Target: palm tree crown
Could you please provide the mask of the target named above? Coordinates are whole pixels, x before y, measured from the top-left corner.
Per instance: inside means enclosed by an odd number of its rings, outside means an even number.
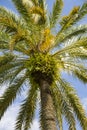
[[[0,58],[0,85],[8,83],[9,84],[4,93],[0,98],[0,117],[1,119],[7,109],[14,101],[18,94],[22,93],[22,89],[25,83],[27,83],[27,94],[25,98],[22,102],[18,115],[15,126],[15,130],[28,130],[30,127],[33,120],[37,102],[40,101],[40,124],[41,130],[56,130],[58,129],[63,130],[62,123],[63,125],[63,117],[65,118],[68,124],[68,130],[76,130],[76,116],[83,130],[87,130],[87,121],[86,114],[78,97],[76,92],[72,86],[62,77],[62,71],[73,75],[85,83],[87,83],[87,66],[82,63],[87,60],[87,25],[80,25],[75,26],[77,22],[79,22],[87,13],[87,3],[84,3],[81,7],[77,6],[73,8],[69,14],[61,19],[61,12],[63,8],[63,0],[55,0],[53,5],[53,9],[51,13],[48,12],[45,0],[12,0],[15,6],[18,11],[18,15],[17,16],[3,7],[0,7],[0,49],[1,53]],[[59,25],[58,32],[54,31],[59,21]]]

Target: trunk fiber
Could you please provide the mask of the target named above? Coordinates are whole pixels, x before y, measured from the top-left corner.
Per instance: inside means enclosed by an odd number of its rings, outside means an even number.
[[[41,124],[42,130],[57,130],[57,128],[55,114],[53,103],[53,102],[50,91],[49,86],[50,88],[50,86],[47,81],[43,80],[42,79],[40,83],[40,87],[41,91],[40,89],[41,93]]]

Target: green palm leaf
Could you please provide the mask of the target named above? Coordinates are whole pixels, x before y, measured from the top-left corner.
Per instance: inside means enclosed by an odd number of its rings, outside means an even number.
[[[27,7],[26,3],[27,4],[26,2],[23,4],[22,0],[16,1],[18,0],[12,0],[12,1],[15,5],[18,11],[21,15],[26,21],[29,21],[30,15],[28,13],[27,8],[30,6]]]
[[[1,107],[0,112],[0,120],[1,118],[2,117],[4,113],[7,109],[12,103],[16,97],[16,95],[20,90],[23,84],[26,79],[26,76],[22,77],[18,78],[20,79],[16,79],[14,83],[9,86],[5,92],[1,98],[0,96],[0,109]]]
[[[76,130],[76,127],[75,127],[75,117],[74,117],[73,109],[70,103],[67,99],[66,95],[64,94],[64,92],[62,92],[62,90],[60,90],[61,88],[59,88],[59,86],[57,87],[57,85],[56,84],[54,90],[55,90],[55,95],[54,95],[54,98],[56,96],[57,99],[53,101],[56,101],[56,104],[58,104],[57,102],[59,102],[59,99],[60,99],[60,104],[59,104],[60,107],[57,106],[55,106],[58,112],[59,111],[59,108],[61,113],[63,113],[64,116],[65,116],[66,120],[67,120],[69,127],[69,130],[72,130],[73,129],[73,130]],[[58,97],[58,95],[60,96]],[[58,84],[59,85],[59,84]],[[59,94],[58,93],[59,93]],[[61,111],[62,111],[62,112]]]
[[[48,12],[46,1],[42,0],[12,0],[19,14],[16,15],[4,8],[0,6],[0,83],[1,87],[7,86],[5,91],[0,98],[0,119],[2,118],[5,112],[8,108],[15,100],[17,96],[22,93],[22,87],[27,84],[26,91],[28,90],[27,94],[20,106],[20,108],[17,119],[16,118],[15,130],[28,130],[31,126],[34,116],[37,105],[38,97],[40,102],[40,111],[39,115],[40,121],[40,128],[43,130],[56,130],[58,129],[63,130],[63,120],[67,122],[68,126],[68,130],[76,130],[76,119],[79,123],[83,130],[87,130],[87,117],[79,98],[76,92],[73,87],[62,78],[62,71],[66,72],[67,75],[72,74],[76,78],[77,78],[86,84],[87,82],[87,61],[86,63],[87,57],[87,25],[83,25],[77,26],[76,23],[80,21],[87,13],[87,3],[85,3],[80,7],[78,6],[73,8],[69,14],[70,15],[64,16],[61,20],[61,12],[63,8],[63,0],[55,0],[52,12]],[[55,27],[57,27],[58,21],[61,26],[58,32],[54,31]]]
[[[33,118],[36,106],[37,96],[37,89],[34,87],[36,86],[33,87],[30,89],[27,97],[24,101],[21,106],[20,111],[18,115],[16,123],[16,127],[15,130],[22,129],[22,125],[24,128],[24,130],[28,130],[29,127],[30,129],[30,125],[32,122]]]
[[[51,15],[50,18],[50,23],[51,29],[53,26],[54,28],[57,22],[58,24],[58,18],[59,20],[60,16],[63,6],[63,1],[61,0],[55,0],[55,2],[53,6],[53,10]]]
[[[61,44],[62,41],[63,43],[70,39],[71,39],[75,36],[76,37],[77,35],[77,38],[80,34],[81,36],[84,35],[82,36],[86,35],[87,30],[87,26],[85,25],[81,25],[79,26],[73,27],[69,29],[57,34],[56,39],[55,46],[57,46]]]
[[[63,88],[63,92],[64,90],[66,94],[69,99],[71,106],[72,107],[74,112],[75,112],[76,115],[78,120],[80,121],[81,127],[85,130],[86,130],[87,126],[87,122],[86,124],[87,120],[85,110],[84,110],[80,101],[74,89],[75,88],[73,88],[68,84],[70,83],[65,82],[63,78],[63,80],[61,79],[60,78],[60,83]]]
[[[68,28],[72,25],[74,24],[83,18],[87,13],[87,3],[84,3],[80,9],[79,5],[78,7],[75,7],[73,8],[68,16],[64,16],[61,22],[60,23],[62,27],[62,30],[64,30]]]

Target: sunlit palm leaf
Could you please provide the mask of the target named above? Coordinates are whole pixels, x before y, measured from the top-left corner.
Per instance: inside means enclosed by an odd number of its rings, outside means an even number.
[[[61,22],[62,28],[62,30],[64,30],[68,28],[72,25],[74,24],[83,18],[87,13],[87,3],[84,3],[81,8],[78,6],[73,8],[68,16],[64,16]]]
[[[17,119],[16,123],[16,127],[15,130],[22,129],[23,126],[24,130],[28,130],[28,127],[29,129],[32,122],[35,110],[36,106],[37,96],[37,90],[35,86],[33,87],[29,90],[29,92],[27,98],[26,98],[21,106]]]
[[[87,26],[85,25],[79,25],[81,26],[77,26],[69,29],[57,34],[56,38],[56,42],[54,46],[60,45],[62,43],[60,42],[65,42],[65,41],[70,39],[74,37],[75,35],[75,37],[81,35],[85,36],[83,35],[85,34],[86,35],[87,30]]]
[[[42,93],[40,93],[41,102],[40,115],[40,125],[42,130],[46,129],[46,130],[50,129],[48,128],[53,124],[48,122],[54,122],[55,128],[57,127],[61,130],[63,130],[63,119],[65,118],[66,121],[70,130],[76,130],[76,116],[83,130],[87,130],[87,119],[86,114],[78,97],[72,86],[63,79],[62,80],[61,72],[66,72],[66,74],[72,74],[72,76],[76,77],[85,83],[87,83],[87,61],[86,63],[87,57],[87,25],[73,26],[87,14],[87,3],[83,3],[82,7],[77,6],[72,9],[68,16],[64,16],[62,20],[60,20],[60,17],[63,5],[63,0],[55,0],[53,7],[53,12],[51,12],[50,16],[47,8],[46,1],[42,0],[12,0],[18,11],[17,16],[11,12],[4,8],[0,7],[0,85],[2,86],[8,84],[6,90],[0,98],[0,117],[1,119],[7,109],[13,102],[16,98],[19,93],[22,93],[22,86],[27,82],[28,91],[27,95],[21,105],[19,113],[17,118],[15,130],[22,130],[20,129],[28,130],[31,126],[33,119],[36,107],[38,92],[41,92],[43,86],[43,94],[45,98],[49,103],[47,104],[43,101],[42,103],[43,98],[41,96]],[[57,26],[58,20],[61,25],[57,33],[53,31]],[[50,100],[47,98],[50,97]]]
[[[16,7],[18,11],[21,15],[26,21],[29,21],[30,15],[29,16],[28,12],[26,8],[26,3],[27,5],[26,0],[24,4],[23,1],[24,0],[18,0],[20,1],[14,0],[12,0]],[[31,0],[30,2],[32,3]]]
[[[70,102],[71,106],[73,110],[76,114],[77,118],[80,122],[81,126],[84,130],[86,130],[87,126],[87,122],[85,110],[84,110],[82,105],[74,89],[75,88],[73,88],[68,84],[70,83],[65,82],[63,78],[63,80],[61,79],[60,78],[60,83],[63,89],[64,92],[65,90],[66,95],[68,98]]]
[[[75,127],[75,117],[74,116],[73,108],[72,108],[71,104],[67,98],[66,96],[66,93],[65,93],[62,91],[62,88],[60,86],[62,82],[61,83],[60,82],[59,83],[57,83],[57,85],[55,86],[55,91],[56,91],[56,93],[60,93],[60,100],[61,100],[61,109],[64,116],[66,119],[69,126],[69,128],[71,130],[73,129],[73,130],[76,130],[76,127]],[[58,94],[56,94],[56,97]],[[58,100],[58,97],[57,97],[57,100]],[[60,84],[59,83],[60,83]],[[58,86],[58,87],[57,87]],[[57,91],[58,91],[58,92]],[[58,108],[57,109],[58,109]]]
[[[9,86],[5,92],[1,98],[0,96],[0,109],[1,107],[0,112],[0,119],[2,117],[4,113],[7,109],[12,103],[16,97],[16,96],[20,90],[25,80],[26,80],[26,76],[22,77],[21,77],[15,80],[15,82]]]
[[[53,6],[53,10],[51,15],[50,18],[50,23],[51,29],[53,26],[54,28],[57,22],[58,24],[58,18],[59,20],[60,16],[63,6],[63,1],[61,0],[55,0],[55,2]]]

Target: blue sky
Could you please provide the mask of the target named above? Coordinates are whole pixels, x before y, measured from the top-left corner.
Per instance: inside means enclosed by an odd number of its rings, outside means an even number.
[[[13,107],[10,107],[7,111],[5,115],[2,119],[0,123],[0,130],[14,130],[14,122],[16,118],[15,118],[17,114],[17,112],[19,108],[18,101],[16,101],[16,103],[11,106]],[[71,82],[75,87],[80,98],[82,102],[84,107],[86,110],[87,112],[87,84],[85,84],[85,85],[81,83],[81,82],[76,79],[71,77],[72,76],[68,76],[66,77],[67,79],[67,80]],[[79,5],[83,5],[81,4],[87,0],[64,0],[64,4],[63,15],[65,14],[69,14],[68,13],[72,8],[74,6]],[[12,0],[0,0],[0,6],[3,6],[11,10],[16,13],[16,11],[11,1]],[[32,125],[31,129],[29,130],[39,130],[37,115],[36,117],[33,124]],[[48,9],[50,10],[52,9],[52,5],[54,1],[55,0],[47,0],[48,5]],[[80,24],[87,24],[87,15],[81,22]],[[1,90],[0,94],[2,94],[4,90],[4,88],[7,86],[4,86],[2,92]],[[67,130],[67,128],[65,124],[64,125],[64,130]],[[77,127],[77,130],[81,130],[81,128],[79,127]],[[23,95],[24,97],[26,93],[23,93]],[[63,75],[64,76],[65,78],[65,75]],[[17,100],[19,100],[18,98]]]

